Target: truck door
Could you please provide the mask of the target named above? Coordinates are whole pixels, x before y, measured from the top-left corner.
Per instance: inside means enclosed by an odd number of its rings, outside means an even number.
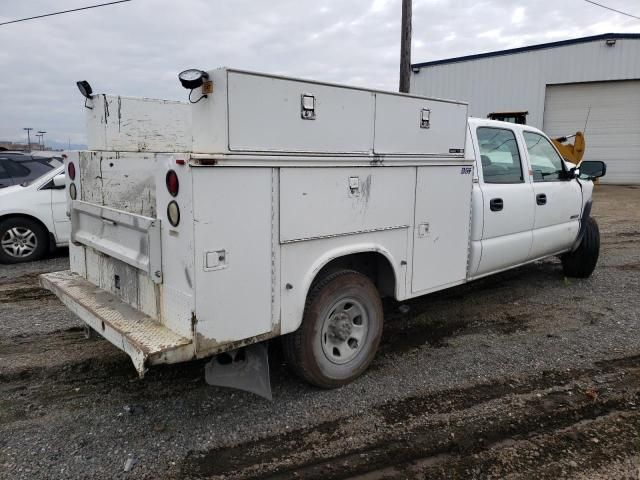
[[[470,276],[478,276],[513,266],[524,262],[528,259],[532,241],[532,231],[534,220],[534,207],[532,203],[533,189],[528,176],[524,174],[524,158],[515,133],[512,129],[489,126],[478,126],[476,132],[479,156],[476,162],[478,167],[483,206],[482,210],[483,222],[481,245],[481,258],[476,272],[470,272]]]
[[[526,145],[528,160],[533,176],[533,203],[535,212],[534,219],[532,248],[529,259],[533,259],[561,252],[572,245],[578,233],[582,202],[582,197],[580,186],[576,180],[570,179],[565,175],[565,166],[563,160],[547,138],[539,133],[525,130],[523,136]]]

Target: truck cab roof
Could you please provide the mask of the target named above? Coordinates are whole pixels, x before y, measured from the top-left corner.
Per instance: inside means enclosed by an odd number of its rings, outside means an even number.
[[[525,125],[508,122],[475,117],[468,117],[468,123],[470,127],[484,127],[505,128],[509,128],[516,131],[529,131],[543,134],[545,133],[536,128],[529,125]]]

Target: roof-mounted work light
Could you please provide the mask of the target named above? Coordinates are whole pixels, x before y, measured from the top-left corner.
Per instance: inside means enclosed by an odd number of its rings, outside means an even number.
[[[203,82],[209,78],[209,76],[207,72],[197,69],[188,69],[181,72],[178,77],[181,83],[184,88],[192,90],[201,86],[202,86]]]
[[[92,109],[93,109],[93,107],[87,105],[87,101],[91,99],[92,99],[92,89],[88,81],[84,80],[80,81],[76,82],[78,88],[80,92],[85,98],[85,108]]]
[[[189,94],[189,101],[192,103],[197,103],[202,99],[207,97],[207,93],[212,93],[212,82],[209,81],[209,75],[207,72],[197,69],[188,69],[181,72],[178,76],[182,86],[187,89],[191,90]],[[191,95],[194,89],[204,86],[203,93],[199,99],[194,101],[191,99]]]
[[[92,98],[92,89],[90,85],[87,80],[77,81],[77,86],[80,92],[85,98],[90,99]]]

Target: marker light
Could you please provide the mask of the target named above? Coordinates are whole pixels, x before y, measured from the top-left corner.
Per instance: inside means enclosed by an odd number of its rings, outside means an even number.
[[[167,189],[172,196],[175,197],[177,196],[179,189],[179,182],[177,174],[174,170],[169,170],[166,175],[166,185]]]
[[[75,166],[73,163],[69,163],[67,168],[69,177],[72,181],[75,180],[76,174]]]
[[[74,183],[71,183],[69,186],[69,193],[70,197],[72,200],[76,200],[77,196],[77,191],[76,187]]]
[[[176,201],[172,201],[168,204],[167,211],[167,216],[170,223],[173,227],[177,227],[180,221],[180,211],[178,205]]]

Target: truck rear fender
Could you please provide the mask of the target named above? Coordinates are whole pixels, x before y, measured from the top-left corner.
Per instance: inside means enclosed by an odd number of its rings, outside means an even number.
[[[379,290],[381,296],[391,296],[397,299],[403,296],[401,289],[403,282],[398,280],[404,277],[401,264],[402,260],[397,258],[386,248],[380,244],[364,243],[340,247],[326,251],[322,256],[317,259],[307,271],[302,280],[302,288],[298,292],[293,310],[296,314],[291,318],[287,319],[283,318],[282,329],[283,334],[292,332],[298,329],[301,324],[307,296],[316,281],[337,270],[344,269],[356,270],[370,277]]]

